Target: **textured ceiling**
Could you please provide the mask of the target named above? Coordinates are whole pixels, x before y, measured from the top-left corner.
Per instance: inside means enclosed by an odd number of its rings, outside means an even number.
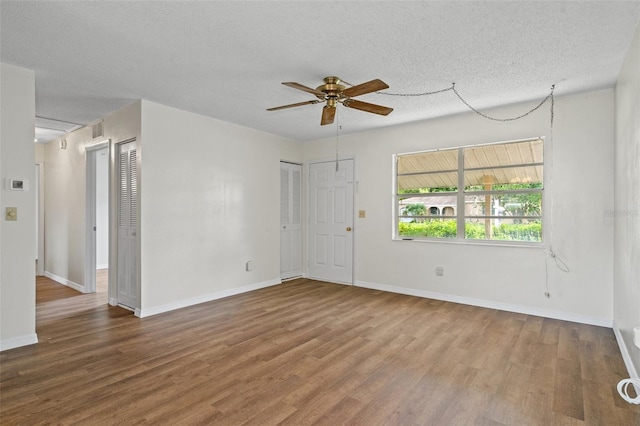
[[[265,108],[314,99],[312,95],[279,84],[284,81],[295,81],[315,88],[325,76],[336,75],[355,85],[378,77],[390,85],[389,93],[417,93],[445,88],[455,81],[457,90],[473,105],[480,108],[544,98],[555,82],[557,95],[613,86],[640,17],[640,1],[573,2],[398,2],[279,2],[204,1],[192,2],[116,2],[112,1],[68,2],[61,1],[21,2],[1,1],[1,61],[36,71],[36,115],[84,125],[140,98],[303,141],[335,135],[335,126],[319,126],[322,103],[268,113]],[[338,115],[343,134],[461,112],[466,108],[451,91],[425,97],[396,97],[370,93],[357,99],[395,108],[387,117],[341,108]]]

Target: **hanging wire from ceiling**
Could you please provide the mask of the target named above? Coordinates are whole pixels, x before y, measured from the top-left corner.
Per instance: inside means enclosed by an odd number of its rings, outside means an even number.
[[[337,107],[336,109],[335,117],[336,127],[336,172],[340,171],[339,170],[339,131],[340,131],[342,127],[339,123],[339,115]]]
[[[518,116],[509,118],[500,118],[492,117],[488,115],[483,113],[472,106],[459,94],[455,87],[455,83],[452,83],[451,89],[456,95],[460,100],[463,103],[470,109],[477,114],[485,118],[490,120],[503,122],[514,121],[525,117],[536,111],[538,109],[545,103],[549,100],[551,100],[551,125],[553,125],[553,96],[555,88],[555,85],[552,85],[550,93],[536,106],[530,110]]]
[[[427,92],[419,93],[401,93],[379,92],[375,92],[378,94],[390,96],[411,97],[423,96],[432,95],[448,91],[454,90],[455,83],[453,83],[451,87],[446,88],[439,90]]]
[[[438,90],[419,93],[406,93],[376,92],[376,94],[401,97],[411,97],[426,96],[452,91],[461,102],[478,115],[489,120],[501,122],[507,122],[521,119],[531,114],[537,110],[549,100],[551,104],[550,111],[551,116],[550,121],[553,128],[554,114],[554,96],[555,84],[552,85],[550,92],[538,105],[526,112],[515,117],[504,118],[492,117],[480,111],[474,107],[464,98],[460,94],[456,88],[456,83],[454,82],[449,87]],[[352,84],[342,80],[342,82],[350,86],[354,86]]]

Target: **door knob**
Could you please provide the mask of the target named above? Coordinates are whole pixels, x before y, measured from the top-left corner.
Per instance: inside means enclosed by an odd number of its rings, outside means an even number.
[[[352,231],[351,230],[351,227],[347,227],[346,230],[348,232]]]

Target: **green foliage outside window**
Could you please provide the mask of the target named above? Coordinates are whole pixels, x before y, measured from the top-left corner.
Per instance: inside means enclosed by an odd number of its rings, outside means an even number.
[[[457,191],[457,187],[440,187],[436,188],[418,188],[402,189],[398,189],[398,194],[426,194],[430,193],[455,192]]]
[[[437,238],[456,238],[457,234],[457,224],[455,220],[435,220],[422,223],[406,223],[400,222],[398,225],[398,231],[400,236],[406,238],[420,237]],[[542,241],[542,227],[540,221],[535,221],[530,223],[520,224],[501,224],[493,227],[493,240],[512,241],[527,241],[538,242]],[[469,222],[465,223],[465,237],[468,239],[485,239],[485,225],[483,221],[475,223]]]
[[[424,204],[416,203],[412,204],[410,204],[405,206],[402,211],[402,214],[406,216],[422,216],[426,215],[426,208]]]

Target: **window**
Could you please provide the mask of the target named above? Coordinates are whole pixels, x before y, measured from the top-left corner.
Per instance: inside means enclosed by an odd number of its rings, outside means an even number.
[[[529,140],[396,155],[395,236],[400,239],[497,240],[519,242],[542,242],[543,160],[544,139],[537,138]]]

